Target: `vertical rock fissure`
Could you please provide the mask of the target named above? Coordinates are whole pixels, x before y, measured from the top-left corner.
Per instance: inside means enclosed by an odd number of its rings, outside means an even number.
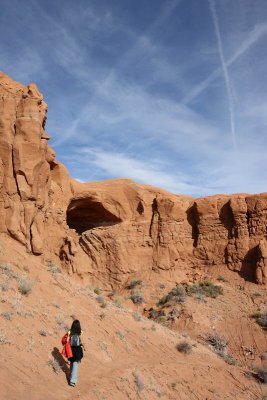
[[[17,176],[15,171],[15,167],[14,152],[14,148],[12,144],[11,157],[12,155],[12,165],[13,175],[15,182],[18,194],[19,194],[19,195],[21,199],[21,195],[17,179]],[[14,130],[16,130],[15,126],[14,125]]]

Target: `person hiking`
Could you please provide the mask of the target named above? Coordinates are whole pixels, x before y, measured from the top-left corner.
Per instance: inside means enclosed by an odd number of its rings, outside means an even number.
[[[67,357],[70,362],[70,372],[69,385],[74,387],[77,383],[78,379],[78,364],[83,357],[83,348],[85,351],[81,338],[82,332],[80,322],[79,320],[74,320],[72,324],[71,329],[63,336],[62,341],[63,346],[62,354]]]

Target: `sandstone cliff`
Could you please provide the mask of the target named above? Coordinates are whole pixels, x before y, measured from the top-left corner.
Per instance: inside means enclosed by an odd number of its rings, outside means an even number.
[[[49,137],[45,131],[47,106],[36,86],[32,83],[26,87],[12,80],[4,74],[0,74],[0,233],[12,237],[22,243],[29,252],[47,257],[59,257],[63,267],[84,277],[88,276],[111,285],[122,284],[132,275],[145,274],[149,276],[160,272],[174,279],[183,276],[182,271],[192,271],[188,274],[192,277],[203,267],[210,268],[214,265],[226,265],[231,269],[237,271],[245,278],[262,284],[266,284],[267,250],[267,193],[255,195],[221,195],[195,199],[188,196],[180,196],[146,185],[141,185],[129,180],[115,180],[82,184],[70,178],[65,167],[55,160],[55,155],[48,143]]]

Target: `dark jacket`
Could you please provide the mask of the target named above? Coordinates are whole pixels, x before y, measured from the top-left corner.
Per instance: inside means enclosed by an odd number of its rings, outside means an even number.
[[[81,361],[81,360],[83,357],[83,350],[81,345],[79,346],[71,346],[72,352],[72,357],[68,360],[72,362],[77,361]]]

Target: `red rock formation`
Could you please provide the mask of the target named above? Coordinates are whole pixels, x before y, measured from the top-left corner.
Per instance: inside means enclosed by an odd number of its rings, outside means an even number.
[[[49,202],[49,196],[51,185],[52,170],[59,163],[54,160],[55,154],[47,143],[49,138],[45,131],[47,106],[36,86],[32,83],[26,87],[12,80],[1,72],[0,74],[0,175],[1,179],[0,194],[0,232],[9,234],[26,246],[27,250],[37,254],[41,254],[44,238],[44,221]]]
[[[4,74],[0,74],[0,175],[1,183],[0,212],[0,232],[9,235],[23,243],[27,249],[35,254],[56,254],[62,260],[62,265],[71,272],[77,272],[84,276],[88,274],[102,281],[113,285],[127,281],[130,275],[165,273],[174,279],[190,268],[226,264],[231,269],[237,271],[247,279],[255,280],[259,283],[266,283],[267,194],[251,195],[242,194],[234,195],[221,195],[196,199],[186,196],[178,196],[156,188],[138,184],[129,180],[115,180],[82,184],[70,179],[64,166],[55,160],[55,154],[49,146],[45,126],[47,106],[35,85],[31,84],[27,87],[14,82]]]

